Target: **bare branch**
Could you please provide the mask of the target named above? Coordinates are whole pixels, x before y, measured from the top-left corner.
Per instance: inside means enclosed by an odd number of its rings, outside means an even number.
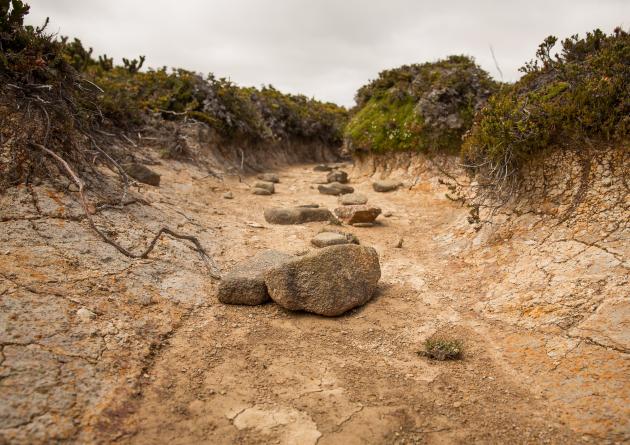
[[[78,191],[83,209],[87,220],[92,229],[96,232],[103,241],[111,245],[124,255],[128,257],[137,259],[142,258],[147,258],[149,254],[154,248],[158,240],[162,234],[166,234],[178,239],[188,240],[194,244],[198,253],[204,262],[208,270],[211,277],[215,279],[220,279],[220,271],[212,259],[205,251],[196,237],[189,235],[184,235],[177,233],[166,227],[161,228],[153,238],[145,250],[140,253],[134,253],[126,249],[110,238],[96,226],[92,217],[84,192],[84,183],[77,175],[66,161],[58,155],[41,144],[32,143],[33,146],[43,151],[58,161],[78,187]]]

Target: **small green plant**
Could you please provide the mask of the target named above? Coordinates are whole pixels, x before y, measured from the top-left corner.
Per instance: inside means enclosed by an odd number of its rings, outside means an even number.
[[[461,340],[438,336],[434,336],[427,339],[424,344],[425,349],[419,352],[419,354],[428,358],[441,361],[461,359],[463,354],[463,343]]]

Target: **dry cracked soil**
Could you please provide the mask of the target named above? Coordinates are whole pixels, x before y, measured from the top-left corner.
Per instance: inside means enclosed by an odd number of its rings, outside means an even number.
[[[616,247],[581,246],[579,257],[567,248],[560,253],[546,250],[543,234],[514,233],[507,239],[483,242],[466,221],[467,210],[444,197],[444,187],[430,180],[383,195],[372,191],[370,177],[353,174],[352,185],[389,215],[370,228],[346,228],[380,254],[382,276],[376,296],[366,305],[335,319],[287,311],[272,303],[253,307],[223,305],[216,300],[216,281],[210,278],[198,256],[184,241],[163,238],[147,260],[130,260],[92,234],[74,198],[45,185],[14,188],[1,198],[0,297],[0,443],[235,444],[295,444],[620,443],[630,440],[630,418],[627,231],[618,235]],[[96,223],[125,245],[140,249],[149,235],[163,225],[197,236],[223,270],[267,248],[296,253],[311,249],[310,240],[326,223],[274,227],[263,220],[264,207],[315,203],[333,209],[338,198],[319,194],[314,183],[323,177],[307,164],[277,169],[281,179],[273,196],[253,196],[246,182],[234,177],[220,182],[189,166],[173,161],[156,168],[162,176],[161,188],[145,187],[138,192],[147,202],[99,212]],[[508,295],[561,287],[581,280],[592,298],[571,307],[570,289],[556,306],[530,305],[523,298],[500,299]],[[439,362],[420,356],[424,340],[435,333],[463,339],[464,353],[462,360]],[[582,314],[568,326],[548,321],[562,311]],[[612,304],[611,317],[596,317]],[[577,262],[587,258],[586,273]],[[221,198],[230,189],[235,199]]]

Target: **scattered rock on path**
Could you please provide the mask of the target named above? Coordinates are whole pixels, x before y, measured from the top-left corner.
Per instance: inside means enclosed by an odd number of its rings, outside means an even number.
[[[364,228],[369,228],[374,226],[374,223],[366,222],[362,222],[364,223],[353,223],[352,225],[353,227]]]
[[[254,189],[255,188],[266,190],[270,192],[270,194],[276,193],[275,192],[275,187],[273,182],[262,181],[258,181],[253,184]]]
[[[353,193],[347,194],[340,196],[339,203],[343,205],[363,205],[367,203],[368,199],[366,196],[358,193]]]
[[[373,182],[373,189],[377,192],[389,192],[395,190],[403,184],[399,181],[391,180],[382,180]]]
[[[351,234],[346,234],[339,232],[324,231],[319,233],[312,238],[311,243],[316,247],[321,248],[334,245],[347,244],[359,244],[357,239]]]
[[[161,177],[159,174],[150,169],[144,165],[136,162],[132,162],[123,165],[122,167],[127,174],[134,179],[139,182],[150,185],[155,186],[159,186]]]
[[[334,212],[337,217],[348,224],[367,223],[373,223],[381,212],[379,207],[367,205],[348,205],[334,209]]]
[[[318,164],[320,165],[316,165],[313,169],[313,171],[324,172],[331,171],[332,169],[333,168],[329,166],[324,164]]]
[[[381,274],[378,255],[374,248],[352,244],[346,244],[322,248],[302,257],[293,259],[267,271],[265,275],[265,280],[269,294],[275,302],[289,310],[301,310],[327,316],[336,316],[364,304],[372,298]]]
[[[267,196],[272,195],[273,193],[266,189],[258,188],[256,187],[252,189],[252,194],[256,195]]]
[[[338,182],[339,183],[344,184],[348,182],[348,175],[345,171],[339,170],[334,170],[329,173],[326,178],[328,183]]]
[[[264,273],[271,268],[279,265],[293,258],[291,255],[272,250],[268,250],[260,253],[250,259],[239,264],[221,279],[218,289],[218,300],[226,304],[257,305],[270,300],[264,280]]]
[[[299,224],[320,221],[328,221],[335,220],[334,216],[328,209],[324,208],[300,207],[294,207],[290,208],[277,208],[265,209],[264,214],[265,219],[268,223],[285,225],[294,224]]]
[[[332,195],[336,196],[345,194],[354,193],[354,188],[348,185],[342,184],[337,182],[333,182],[328,184],[320,185],[318,187],[319,192],[323,194]]]
[[[279,183],[280,181],[279,177],[277,174],[273,173],[262,173],[257,176],[257,178],[263,181],[268,182],[275,183]]]
[[[394,247],[397,248],[402,248],[403,246],[403,240],[404,242],[403,238],[399,238],[396,243]]]
[[[223,198],[226,199],[233,199],[234,197],[233,193],[230,191],[223,193]]]

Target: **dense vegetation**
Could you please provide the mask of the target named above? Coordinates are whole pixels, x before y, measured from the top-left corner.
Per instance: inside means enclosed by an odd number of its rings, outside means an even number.
[[[377,79],[362,87],[356,95],[356,106],[353,110],[353,115],[346,128],[345,135],[348,146],[354,151],[369,151],[377,153],[408,150],[427,152],[438,151],[459,152],[462,135],[471,127],[475,113],[498,87],[485,71],[478,67],[471,58],[464,56],[451,56],[446,59],[431,63],[408,65],[381,72]]]
[[[186,70],[161,68],[141,71],[145,57],[131,60],[123,59],[123,65],[116,65],[112,59],[104,55],[94,58],[78,39],[58,38],[45,32],[47,22],[40,28],[23,25],[30,8],[20,0],[0,0],[0,141],[4,141],[0,156],[0,189],[46,172],[45,157],[37,145],[44,145],[78,168],[87,167],[99,157],[111,165],[113,158],[97,145],[99,133],[133,129],[150,121],[155,126],[155,119],[182,120],[196,120],[214,128],[225,141],[274,141],[286,139],[340,144],[347,113],[344,108],[298,95],[284,94],[270,86],[258,89],[240,87],[225,79],[217,79],[211,74],[206,77]]]
[[[64,57],[78,70],[105,91],[99,96],[99,104],[104,116],[122,126],[140,123],[147,111],[160,113],[166,118],[191,118],[210,125],[227,138],[241,137],[253,140],[276,140],[290,138],[313,139],[332,144],[340,144],[346,113],[344,109],[334,104],[320,102],[301,95],[284,94],[271,86],[265,86],[259,89],[239,87],[227,79],[217,79],[211,73],[207,77],[182,69],[169,70],[165,67],[155,70],[140,71],[145,57],[131,60],[123,59],[123,66],[114,66],[112,59],[104,55],[95,60],[91,56],[91,50],[86,50],[78,38],[69,43],[64,39]]]
[[[539,47],[535,60],[528,63],[521,69],[525,74],[517,83],[505,86],[489,100],[487,105],[477,117],[470,133],[465,139],[461,153],[468,164],[483,172],[491,180],[501,180],[512,176],[526,160],[548,148],[558,146],[586,147],[594,143],[626,140],[630,134],[630,34],[618,28],[609,36],[598,29],[582,38],[575,35],[563,41],[561,53],[552,55],[553,48],[557,41],[557,37],[549,36]]]

